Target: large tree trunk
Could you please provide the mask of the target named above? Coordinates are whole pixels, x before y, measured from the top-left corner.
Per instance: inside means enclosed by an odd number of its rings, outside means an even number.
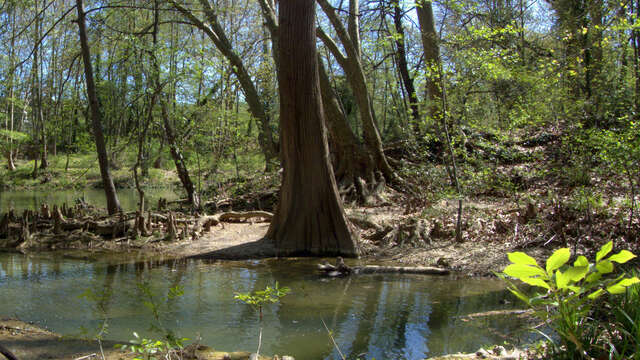
[[[85,72],[85,77],[87,88],[87,94],[91,112],[92,124],[95,140],[103,186],[105,191],[108,213],[112,215],[120,211],[121,209],[109,169],[108,159],[102,127],[100,110],[93,75],[90,52],[86,31],[85,16],[82,0],[76,0],[76,4],[78,16],[79,35]]]
[[[440,86],[439,72],[440,66],[440,56],[438,36],[435,27],[435,23],[431,1],[425,0],[416,0],[416,7],[420,28],[425,58],[425,65],[431,69],[436,69],[429,72],[433,75],[426,77],[426,87],[429,104],[429,114],[432,120],[436,122],[442,121],[442,108],[441,104],[442,94],[442,90]]]
[[[366,204],[372,202],[373,198],[385,182],[375,163],[374,159],[360,142],[348,124],[346,116],[338,99],[331,85],[320,56],[318,54],[318,63],[321,91],[324,111],[327,124],[330,146],[333,157],[333,167],[340,194]],[[279,35],[278,22],[276,17],[274,4],[272,0],[259,0],[268,30],[269,30],[274,48],[274,60],[279,63],[277,48],[279,41]],[[355,34],[359,32],[357,19],[349,22],[351,33]],[[357,9],[357,1],[353,1],[350,6]]]
[[[282,160],[284,171],[278,206],[266,237],[272,240],[281,255],[334,255],[358,256],[358,251],[354,237],[350,230],[338,192],[333,173],[329,160],[327,140],[320,90],[315,42],[315,0],[310,0],[281,1],[279,13],[280,33],[279,53],[280,65],[278,76],[279,82],[281,123],[280,130]]]

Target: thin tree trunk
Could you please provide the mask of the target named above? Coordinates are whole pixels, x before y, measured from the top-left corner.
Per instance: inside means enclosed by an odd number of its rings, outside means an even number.
[[[406,56],[405,37],[404,29],[402,21],[402,10],[399,3],[394,5],[394,14],[393,16],[395,28],[397,35],[395,38],[396,46],[396,56],[398,68],[403,84],[408,96],[411,113],[413,119],[412,126],[416,136],[420,136],[420,115],[417,94],[415,89],[414,82],[409,73],[407,60]]]
[[[93,75],[90,51],[86,31],[84,7],[83,6],[83,0],[76,0],[78,19],[79,34],[85,71],[85,79],[87,87],[87,93],[91,114],[93,128],[102,181],[105,192],[107,203],[107,208],[110,216],[122,210],[121,209],[115,188],[109,169],[108,157],[102,127],[100,110]]]
[[[398,182],[400,180],[389,164],[386,157],[383,152],[382,143],[376,122],[371,98],[367,86],[363,68],[359,56],[359,50],[360,46],[353,41],[331,5],[327,0],[317,0],[320,5],[332,24],[346,52],[346,56],[342,54],[337,45],[322,30],[318,29],[318,36],[329,50],[334,56],[345,72],[348,81],[354,94],[361,118],[364,142],[368,151],[373,158],[377,168],[381,171],[385,178],[391,182]]]
[[[171,122],[169,113],[169,109],[166,98],[162,94],[162,85],[160,82],[160,73],[161,69],[156,55],[153,51],[150,53],[152,60],[152,65],[154,74],[152,76],[155,92],[159,94],[160,98],[161,112],[167,143],[169,146],[171,155],[175,165],[178,176],[187,194],[189,202],[195,210],[200,210],[201,206],[200,197],[192,181],[187,167],[179,147],[174,128]],[[157,39],[159,19],[158,0],[154,1],[155,6],[153,32],[153,47],[157,47]]]
[[[15,107],[14,72],[12,71],[9,75],[10,97],[10,114],[9,118],[10,124],[10,131],[13,132]],[[11,21],[12,33],[9,58],[10,64],[10,69],[14,69],[15,43],[15,8],[12,8]],[[13,137],[9,135],[9,147],[7,157],[8,162],[7,167],[9,171],[15,171],[15,166],[13,158]],[[5,124],[5,128],[7,128],[7,124]]]
[[[634,73],[635,83],[634,104],[635,108],[636,119],[640,118],[640,31],[635,26],[632,31],[633,58]],[[637,0],[634,5],[635,11],[634,17],[637,18],[640,14],[640,0]]]
[[[426,77],[426,87],[429,104],[428,103],[429,113],[432,120],[437,123],[443,120],[441,105],[442,91],[440,87],[439,73],[439,69],[441,65],[439,46],[439,39],[435,27],[432,5],[431,1],[423,0],[416,0],[416,8],[420,26],[421,36],[425,58],[425,64],[431,75]]]
[[[254,117],[260,121],[260,129],[258,141],[265,158],[267,169],[270,169],[272,160],[278,158],[278,147],[274,139],[271,127],[271,120],[262,103],[257,89],[240,56],[234,50],[231,44],[218,20],[216,13],[207,0],[199,0],[207,20],[207,25],[192,12],[173,0],[167,0],[186,18],[205,33],[212,41],[216,47],[231,65],[232,71],[237,78],[242,88],[249,110]]]
[[[281,126],[283,177],[278,206],[266,236],[273,241],[280,255],[322,255],[339,254],[357,257],[358,250],[343,209],[330,163],[320,90],[315,42],[315,1],[311,0],[281,1],[279,12],[280,33],[279,56],[281,66],[278,73],[280,97]]]

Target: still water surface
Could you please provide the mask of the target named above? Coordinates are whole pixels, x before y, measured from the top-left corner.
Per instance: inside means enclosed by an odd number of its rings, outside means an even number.
[[[67,190],[33,191],[29,190],[23,191],[6,191],[0,192],[0,213],[5,212],[12,208],[20,212],[25,209],[37,210],[43,202],[49,205],[61,205],[66,202],[69,205],[73,205],[77,199],[82,199],[86,202],[97,207],[106,208],[106,201],[104,189],[87,188],[82,190]],[[129,211],[137,209],[138,197],[138,192],[134,189],[118,189],[117,194],[122,207],[124,211]],[[161,197],[171,201],[178,199],[178,195],[170,189],[164,189],[151,188],[144,189],[146,202],[151,204],[155,207],[157,200]]]
[[[108,339],[131,340],[133,330],[147,337],[159,337],[148,330],[153,318],[150,311],[142,305],[145,300],[139,285],[147,282],[155,296],[154,301],[162,304],[162,320],[165,326],[190,339],[202,338],[202,343],[227,351],[243,350],[255,351],[261,326],[263,330],[261,354],[291,354],[297,359],[340,359],[322,324],[324,320],[346,358],[354,358],[360,354],[365,359],[415,359],[461,351],[475,351],[481,346],[515,339],[513,334],[522,334],[523,323],[511,317],[495,317],[466,321],[461,317],[467,314],[505,308],[501,303],[508,297],[501,282],[494,279],[460,279],[413,275],[365,275],[336,279],[322,279],[313,273],[315,260],[273,260],[232,262],[192,260],[149,262],[109,258],[105,255],[72,256],[60,254],[26,255],[0,252],[0,316],[13,316],[38,323],[65,335],[92,336],[101,323],[100,304],[105,309],[109,327]],[[256,312],[233,298],[234,293],[259,290],[276,282],[293,290],[278,304],[267,306],[261,323]],[[169,289],[180,285],[184,290],[184,296],[166,300]],[[105,296],[92,301],[80,297],[86,291]]]

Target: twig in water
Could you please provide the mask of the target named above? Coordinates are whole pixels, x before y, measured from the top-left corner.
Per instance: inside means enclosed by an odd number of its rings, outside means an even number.
[[[257,357],[259,360],[259,355],[261,346],[262,332],[262,327],[260,327],[259,335],[259,339],[257,351],[256,350]]]
[[[85,356],[84,356],[73,359],[76,360],[84,360],[88,359],[99,356],[95,353],[93,353]]]
[[[323,319],[321,319],[322,322],[335,348],[338,352],[342,360],[346,360],[346,358],[341,351],[334,338],[331,332],[327,326]]]

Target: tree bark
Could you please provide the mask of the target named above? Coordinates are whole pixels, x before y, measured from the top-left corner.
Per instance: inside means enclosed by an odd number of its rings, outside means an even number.
[[[377,180],[381,177],[373,158],[360,142],[348,124],[344,110],[331,85],[320,56],[318,55],[318,64],[321,92],[330,145],[331,153],[334,157],[333,162],[333,168],[339,191],[341,195],[346,196],[354,195],[354,199],[364,204],[371,203],[373,193],[380,188],[381,182]],[[279,64],[277,49],[279,41],[279,28],[272,0],[259,0],[262,8],[266,24],[271,36],[274,49],[274,60]],[[358,33],[358,22],[350,22],[353,33]],[[369,182],[369,188],[367,188],[364,178]]]
[[[280,60],[279,79],[281,124],[280,129],[282,163],[284,170],[278,205],[266,237],[272,240],[280,255],[333,255],[358,256],[358,251],[354,237],[350,230],[338,192],[332,169],[329,160],[327,139],[321,98],[315,42],[315,1],[311,0],[281,1],[279,12],[280,33],[279,56]]]
[[[373,198],[376,194],[380,182],[384,183],[381,175],[376,173],[376,167],[372,157],[368,153],[349,126],[345,112],[332,87],[320,56],[318,56],[319,77],[323,103],[331,148],[334,155],[333,167],[336,179],[341,195],[347,196],[354,194],[353,198],[364,204],[372,203]],[[368,180],[370,187],[365,186]]]
[[[76,0],[76,5],[78,16],[79,35],[85,72],[85,77],[87,88],[87,94],[91,113],[92,123],[102,181],[106,196],[108,213],[112,215],[122,210],[119,203],[115,188],[109,169],[108,157],[102,127],[100,110],[93,75],[90,51],[86,30],[84,9],[82,0]]]
[[[430,75],[426,77],[426,87],[429,104],[429,115],[436,123],[442,120],[442,111],[441,107],[442,91],[439,80],[440,58],[438,35],[435,28],[435,23],[431,1],[427,0],[416,0],[416,9],[421,33],[421,37],[425,59],[425,64]]]
[[[409,73],[407,60],[406,56],[405,37],[404,29],[402,21],[402,10],[399,3],[394,5],[394,24],[397,35],[395,39],[396,47],[396,57],[399,71],[403,84],[408,96],[411,111],[411,115],[413,119],[413,129],[416,136],[420,136],[420,115],[417,96],[414,84],[414,82]]]
[[[13,70],[9,75],[10,97],[9,114],[10,128],[5,122],[5,128],[13,132],[15,108],[15,96],[14,73]],[[12,6],[11,13],[11,23],[12,33],[9,58],[10,64],[10,69],[13,69],[14,65],[15,49],[15,44],[16,30],[15,32],[16,21],[15,8]],[[13,136],[8,137],[9,146],[7,154],[7,167],[9,171],[13,171],[16,169],[13,158]]]
[[[327,0],[317,0],[320,5],[332,24],[346,52],[346,56],[342,54],[337,45],[321,30],[318,31],[318,36],[336,59],[345,72],[348,81],[355,97],[361,118],[363,133],[364,143],[377,168],[383,174],[385,178],[391,182],[399,182],[399,178],[392,169],[388,162],[386,157],[383,152],[381,139],[376,122],[371,98],[366,84],[366,80],[359,54],[359,44],[356,44],[347,31],[337,15],[335,10]]]

